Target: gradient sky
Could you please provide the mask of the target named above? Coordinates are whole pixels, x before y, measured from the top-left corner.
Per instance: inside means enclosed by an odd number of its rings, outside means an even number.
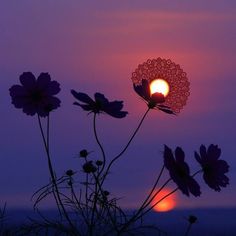
[[[101,115],[98,122],[99,134],[108,156],[113,157],[125,145],[147,107],[134,92],[130,78],[132,73],[138,65],[150,58],[169,58],[182,67],[187,74],[191,85],[191,94],[185,107],[177,117],[154,111],[149,114],[136,138],[124,156],[113,168],[106,187],[117,197],[122,197],[121,201],[124,206],[133,207],[137,206],[150,188],[162,165],[162,153],[164,143],[173,148],[179,145],[186,151],[186,160],[190,163],[193,173],[200,168],[194,159],[193,152],[202,145],[217,144],[222,148],[222,156],[230,165],[230,186],[218,193],[208,189],[199,176],[197,178],[201,184],[203,195],[199,198],[188,198],[179,193],[179,207],[236,206],[236,128],[235,124],[236,118],[235,93],[236,83],[236,2],[232,0],[225,1],[219,0],[178,1],[140,0],[112,1],[44,0],[40,1],[20,0],[0,0],[0,106],[1,110],[0,163],[0,205],[7,201],[9,206],[31,206],[30,198],[33,192],[49,180],[45,156],[36,117],[27,116],[12,106],[8,88],[19,82],[19,76],[22,72],[31,71],[37,76],[41,72],[49,72],[52,78],[60,83],[62,91],[59,95],[63,106],[52,114],[52,156],[58,175],[70,168],[76,168],[80,173],[81,167],[78,159],[74,158],[83,147],[94,151],[93,155],[94,159],[100,154],[95,142],[92,131],[92,116],[89,116],[78,107],[72,105],[74,99],[70,93],[71,88],[92,95],[96,92],[102,92],[111,100],[124,100],[124,110],[130,111],[128,117],[121,120]]]

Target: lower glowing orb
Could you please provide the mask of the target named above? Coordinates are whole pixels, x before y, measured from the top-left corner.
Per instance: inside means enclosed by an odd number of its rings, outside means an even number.
[[[156,197],[155,197],[151,203],[151,206],[154,206],[153,210],[156,211],[160,212],[164,212],[169,211],[175,208],[177,203],[176,196],[176,194],[174,193],[164,199],[165,200],[160,201],[161,199],[169,193],[172,191],[168,189],[164,189],[159,193],[158,193]],[[157,204],[156,204],[159,200],[160,202]]]
[[[150,84],[150,93],[153,94],[157,92],[163,94],[165,98],[168,95],[169,91],[169,85],[165,80],[161,79],[157,79],[153,80]]]

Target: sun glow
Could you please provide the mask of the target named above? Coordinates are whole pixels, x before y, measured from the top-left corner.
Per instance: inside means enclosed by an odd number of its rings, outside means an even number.
[[[175,208],[177,204],[176,195],[175,193],[169,196],[163,200],[161,202],[160,200],[169,193],[172,191],[168,189],[163,189],[153,200],[151,203],[151,206],[154,206],[153,210],[159,212],[164,212],[169,211]],[[159,201],[160,201],[156,206],[155,204]]]
[[[169,85],[165,80],[161,79],[156,79],[152,81],[150,85],[150,93],[153,94],[157,92],[163,94],[165,98],[168,95],[169,91]]]

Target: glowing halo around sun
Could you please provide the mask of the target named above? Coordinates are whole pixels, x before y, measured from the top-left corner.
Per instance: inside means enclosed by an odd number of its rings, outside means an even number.
[[[180,66],[180,65],[175,63],[169,59],[159,58],[150,59],[138,65],[136,69],[133,71],[131,79],[133,83],[133,86],[141,86],[144,81],[148,82],[149,86],[154,80],[161,79],[168,83],[169,89],[168,93],[165,97],[165,101],[161,104],[168,107],[176,114],[180,112],[186,104],[188,98],[190,94],[190,84],[188,80],[187,75]],[[138,95],[145,99],[145,95],[144,98],[141,93],[136,91]]]
[[[165,80],[161,79],[157,79],[153,80],[150,84],[150,93],[153,94],[157,92],[163,94],[165,98],[168,95],[169,91],[169,85]]]
[[[177,203],[176,194],[174,193],[169,196],[163,200],[161,201],[156,205],[155,204],[161,199],[169,193],[172,191],[169,189],[163,189],[153,200],[151,203],[151,206],[154,206],[153,210],[159,212],[164,212],[172,210],[176,207]]]

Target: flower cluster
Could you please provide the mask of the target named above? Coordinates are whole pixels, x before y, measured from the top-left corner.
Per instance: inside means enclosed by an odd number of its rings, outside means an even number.
[[[195,156],[196,160],[200,163],[202,169],[195,173],[203,172],[203,177],[205,182],[208,186],[216,191],[220,191],[222,189],[219,187],[226,187],[229,183],[229,178],[225,175],[229,170],[229,166],[226,161],[222,160],[218,160],[221,154],[221,149],[216,145],[211,144],[206,151],[206,146],[201,145],[200,150],[200,155],[195,151]],[[171,179],[176,183],[178,187],[185,195],[189,196],[189,192],[190,193],[195,196],[200,196],[201,193],[199,185],[193,177],[195,175],[190,175],[189,165],[185,161],[185,154],[181,147],[176,147],[174,155],[173,152],[169,147],[165,145],[164,152],[164,164],[166,168],[169,172]]]
[[[185,159],[185,153],[181,147],[177,147],[173,150],[165,144],[163,156],[164,164],[150,193],[140,207],[131,217],[126,214],[117,203],[118,198],[114,198],[104,187],[105,180],[110,171],[111,167],[124,153],[128,148],[142,124],[148,112],[152,109],[157,109],[168,114],[178,114],[185,104],[189,95],[189,83],[185,72],[176,64],[169,60],[159,58],[150,60],[138,66],[132,76],[133,87],[136,93],[144,100],[148,107],[141,120],[130,139],[120,153],[112,159],[107,156],[97,134],[96,123],[97,114],[106,114],[115,118],[124,118],[129,113],[123,110],[123,101],[109,101],[102,93],[94,93],[94,99],[84,93],[71,90],[71,93],[76,100],[73,104],[80,107],[86,112],[94,114],[93,129],[96,142],[101,152],[102,156],[95,159],[90,158],[90,152],[83,148],[78,155],[82,161],[81,169],[86,180],[82,182],[75,179],[78,172],[71,169],[68,169],[61,178],[58,178],[52,164],[49,143],[49,113],[60,106],[60,100],[54,96],[60,92],[60,86],[58,82],[51,80],[49,73],[41,73],[37,79],[31,72],[24,72],[20,77],[20,81],[21,85],[13,85],[9,90],[13,105],[17,108],[23,109],[23,112],[32,116],[38,114],[38,120],[47,156],[49,171],[51,179],[50,183],[39,189],[33,196],[37,196],[34,206],[36,205],[49,195],[53,195],[56,204],[61,217],[63,216],[69,229],[70,235],[111,235],[115,234],[124,235],[129,231],[132,224],[136,226],[137,219],[140,219],[156,205],[165,198],[179,190],[185,195],[189,197],[191,195],[197,197],[201,195],[201,191],[199,183],[194,178],[199,173],[203,173],[203,178],[205,182],[209,187],[218,192],[229,184],[229,179],[226,175],[229,170],[229,166],[227,162],[220,159],[221,153],[221,149],[216,145],[211,144],[207,149],[204,145],[200,146],[199,152],[195,152],[195,158],[202,168],[192,175],[188,164]],[[171,180],[177,185],[177,188],[164,196],[153,205],[151,203],[156,197]],[[84,221],[81,225],[86,224],[85,233],[77,229],[77,223],[72,219],[68,209],[75,209],[75,213]],[[169,172],[170,178],[160,187],[158,191],[155,190],[165,168]],[[45,132],[42,126],[40,117],[48,117]],[[196,216],[190,215],[188,219],[190,226],[197,221]],[[79,195],[75,189],[80,184]],[[162,85],[156,84],[162,80]],[[166,90],[161,86],[166,84]],[[99,234],[105,230],[106,234]],[[155,84],[155,89],[151,86]],[[68,184],[64,187],[65,182]]]

